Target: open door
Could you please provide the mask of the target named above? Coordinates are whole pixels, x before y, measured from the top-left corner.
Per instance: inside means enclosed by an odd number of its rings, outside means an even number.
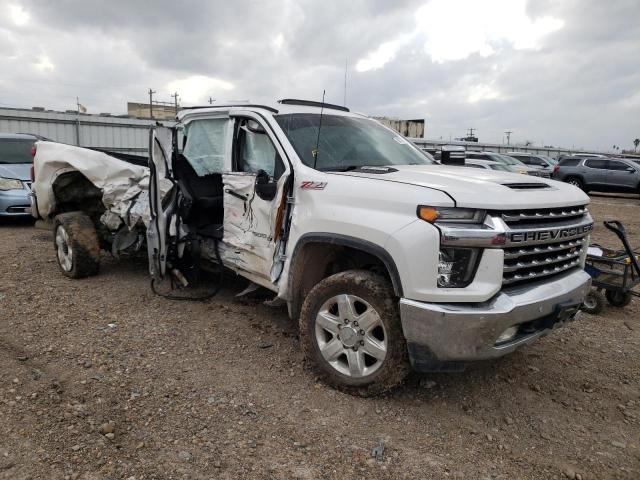
[[[168,127],[151,127],[150,134],[149,159],[150,175],[149,191],[150,221],[147,231],[147,240],[150,275],[157,280],[165,276],[169,244],[168,239],[172,225],[175,230],[176,203],[177,193],[174,183],[172,167],[173,141],[173,130]]]
[[[290,170],[283,159],[283,153],[278,143],[274,141],[261,119],[246,114],[236,117],[233,148],[233,171],[223,173],[224,231],[223,240],[224,244],[223,259],[235,268],[253,274],[253,280],[263,284],[273,284],[277,282],[283,266],[284,239],[281,233],[283,229],[287,206],[285,191]]]

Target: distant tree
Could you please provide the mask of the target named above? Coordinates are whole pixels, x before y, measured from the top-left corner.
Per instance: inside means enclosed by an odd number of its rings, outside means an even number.
[[[634,152],[637,152],[637,148],[639,144],[640,146],[640,140],[639,138],[635,138],[633,142],[634,146]]]

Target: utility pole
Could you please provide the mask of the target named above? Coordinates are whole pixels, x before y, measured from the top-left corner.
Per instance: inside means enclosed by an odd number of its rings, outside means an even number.
[[[212,103],[216,100],[211,98],[213,97],[209,97],[208,102],[211,106],[212,104]]]
[[[149,106],[150,118],[154,118],[153,115],[153,94],[157,93],[156,92],[156,91],[149,88],[148,92],[149,96]]]
[[[505,134],[507,138],[507,144],[510,145],[510,137],[511,133],[514,133],[511,131],[505,131]]]
[[[475,135],[473,135],[475,128],[469,128],[468,137],[472,138]]]
[[[170,96],[174,98],[175,113],[177,114],[178,110],[178,99],[179,95],[178,92],[176,92]]]

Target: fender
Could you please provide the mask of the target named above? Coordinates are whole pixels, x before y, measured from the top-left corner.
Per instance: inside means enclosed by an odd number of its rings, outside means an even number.
[[[397,268],[395,262],[389,253],[381,246],[363,239],[334,233],[322,232],[305,233],[299,238],[293,251],[292,260],[294,262],[302,247],[310,243],[321,243],[348,247],[360,250],[377,258],[383,263],[389,273],[395,294],[399,297],[403,297],[403,291],[401,279]],[[292,285],[292,276],[295,269],[289,268],[289,284]]]

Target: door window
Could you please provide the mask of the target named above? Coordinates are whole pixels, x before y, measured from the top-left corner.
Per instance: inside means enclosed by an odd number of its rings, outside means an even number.
[[[193,168],[198,176],[203,176],[214,173],[220,173],[228,168],[225,161],[232,137],[231,121],[227,118],[219,118],[215,119],[206,119],[193,121],[187,124],[185,128],[186,142],[183,152],[184,156]]]
[[[269,176],[277,180],[282,174],[284,170],[284,165],[270,138],[262,126],[252,119],[241,119],[238,134],[236,170],[242,172],[253,173],[257,173],[261,170],[265,171]]]
[[[609,161],[609,170],[625,171],[631,168],[630,166],[622,162],[618,161]]]
[[[595,169],[607,169],[607,166],[608,160],[594,159],[590,160],[585,161],[585,166]]]

